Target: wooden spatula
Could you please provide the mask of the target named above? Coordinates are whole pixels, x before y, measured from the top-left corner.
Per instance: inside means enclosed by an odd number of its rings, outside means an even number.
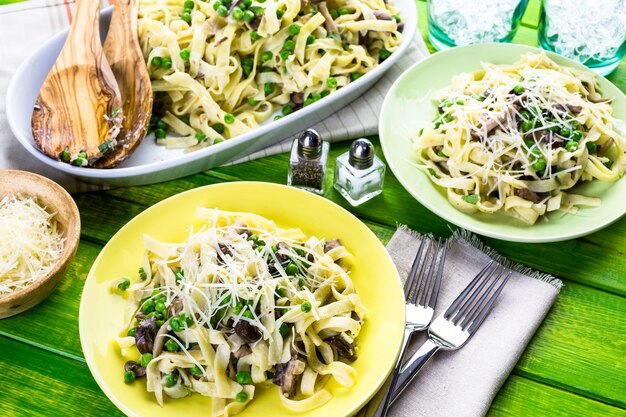
[[[78,0],[75,17],[68,37],[58,58],[43,84],[33,112],[31,124],[36,145],[50,157],[83,166],[91,164],[116,146],[115,140],[123,118],[121,97],[116,81],[103,53],[99,33],[99,1],[89,0]]]
[[[134,151],[146,134],[152,111],[153,98],[150,79],[144,58],[138,41],[137,30],[138,0],[116,0],[109,30],[104,46],[104,51],[119,86],[122,98],[124,118],[121,131],[117,138],[118,146],[112,151],[96,162],[95,166],[105,168],[113,167],[125,159]]]

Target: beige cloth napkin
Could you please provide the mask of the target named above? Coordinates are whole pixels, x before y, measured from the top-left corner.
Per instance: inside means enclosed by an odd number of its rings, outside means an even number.
[[[515,365],[555,300],[562,285],[561,281],[552,276],[512,263],[484,245],[477,237],[465,231],[454,233],[448,252],[443,278],[434,317],[440,315],[491,258],[514,271],[490,314],[467,344],[458,351],[439,351],[425,366],[387,413],[391,417],[473,417],[485,415],[493,399]],[[403,280],[407,277],[418,248],[417,235],[400,226],[389,242],[387,248]],[[426,332],[414,335],[407,358],[426,340]],[[375,397],[368,407],[359,413],[359,417],[371,416],[379,402]]]
[[[0,7],[0,169],[17,169],[35,172],[55,180],[71,192],[91,191],[104,188],[80,182],[71,177],[45,165],[34,158],[21,146],[10,130],[6,116],[6,103],[4,98],[12,75],[21,62],[27,57],[42,43],[68,26],[73,16],[74,0],[30,0],[25,2]],[[376,85],[348,106],[313,127],[321,134],[323,138],[332,142],[377,134],[378,128],[378,118],[384,97],[391,85],[405,69],[428,55],[428,51],[418,31],[415,41],[402,58],[378,81]],[[230,163],[239,163],[287,151],[293,138],[289,137],[276,144]],[[101,0],[102,7],[108,6],[113,0]],[[301,126],[304,129],[311,126]]]

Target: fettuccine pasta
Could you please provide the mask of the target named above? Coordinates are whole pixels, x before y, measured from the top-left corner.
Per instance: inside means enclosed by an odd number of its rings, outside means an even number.
[[[156,100],[153,113],[158,116],[153,122],[158,142],[171,147],[203,147],[237,136],[257,127],[280,107],[282,115],[287,115],[322,98],[372,70],[399,47],[403,25],[396,9],[386,0],[215,0],[208,1],[159,0],[140,0],[138,31],[141,47],[146,58]]]
[[[557,210],[573,213],[581,206],[599,206],[599,199],[564,192],[582,181],[616,181],[624,174],[626,162],[626,141],[616,129],[617,122],[612,116],[611,99],[600,97],[595,77],[591,72],[561,67],[542,53],[525,55],[519,62],[511,65],[483,64],[483,70],[454,76],[451,85],[437,92],[433,98],[438,105],[438,114],[432,125],[424,127],[413,141],[418,154],[419,165],[434,183],[446,189],[449,202],[463,212],[505,213],[533,225],[541,215]]]
[[[333,397],[324,387],[330,377],[343,386],[349,387],[356,383],[356,371],[348,364],[356,359],[356,341],[362,326],[365,313],[348,273],[354,258],[338,240],[325,241],[313,236],[306,237],[300,229],[281,229],[271,221],[255,214],[227,212],[215,209],[197,208],[197,216],[206,224],[182,243],[167,243],[145,236],[144,243],[146,249],[138,276],[132,280],[126,278],[115,281],[114,290],[128,296],[127,323],[117,341],[121,354],[126,358],[125,379],[128,384],[145,375],[147,391],[153,392],[159,404],[165,404],[165,397],[180,398],[196,393],[213,398],[213,416],[238,414],[252,400],[259,388],[278,384],[280,402],[289,410],[304,411],[319,407]]]

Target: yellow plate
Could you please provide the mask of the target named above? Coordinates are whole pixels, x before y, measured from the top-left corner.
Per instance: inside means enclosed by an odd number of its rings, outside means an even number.
[[[340,238],[349,251],[355,256],[355,264],[351,272],[356,290],[367,310],[366,322],[358,339],[358,358],[353,365],[358,374],[357,384],[350,388],[344,388],[332,381],[327,385],[334,398],[323,406],[306,413],[296,413],[286,410],[279,401],[277,388],[258,390],[253,401],[239,416],[244,417],[277,417],[282,416],[325,417],[346,416],[354,414],[371,398],[390,372],[399,352],[404,326],[404,298],[399,278],[391,259],[375,235],[353,215],[330,201],[307,192],[284,186],[265,183],[239,182],[208,186],[188,191],[165,200],[141,213],[122,228],[102,250],[91,269],[83,291],[79,320],[81,345],[88,365],[97,383],[114,404],[127,414],[133,416],[204,416],[211,416],[211,400],[198,394],[178,400],[167,399],[163,409],[157,404],[152,393],[145,392],[145,378],[127,386],[123,381],[123,360],[112,340],[122,330],[125,299],[109,291],[110,281],[123,276],[135,276],[144,253],[142,235],[147,234],[163,241],[183,241],[190,225],[200,226],[194,215],[196,207],[201,206],[233,211],[253,212],[272,220],[280,227],[299,227],[307,234],[329,239]]]

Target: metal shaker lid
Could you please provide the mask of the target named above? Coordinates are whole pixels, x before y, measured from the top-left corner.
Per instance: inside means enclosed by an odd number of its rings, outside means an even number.
[[[322,152],[322,141],[321,137],[318,132],[313,129],[306,129],[298,138],[298,144],[297,149],[299,157],[310,158],[315,158],[319,156]]]
[[[365,169],[370,167],[373,165],[374,157],[374,146],[368,139],[362,138],[354,141],[351,146],[349,153],[349,164],[354,167],[358,169]]]

